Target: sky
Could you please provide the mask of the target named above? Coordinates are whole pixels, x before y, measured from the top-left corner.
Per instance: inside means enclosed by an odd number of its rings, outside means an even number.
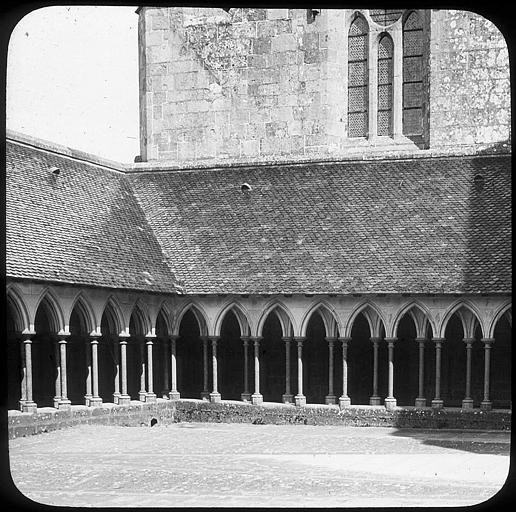
[[[17,24],[10,38],[7,59],[6,124],[9,129],[123,163],[131,163],[139,152],[139,141],[137,15],[134,7],[80,6],[52,6],[32,11]]]

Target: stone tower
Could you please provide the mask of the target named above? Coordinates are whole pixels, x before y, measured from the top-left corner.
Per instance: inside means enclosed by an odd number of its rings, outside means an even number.
[[[357,154],[372,155],[399,154],[405,156],[422,152],[466,153],[507,148],[510,137],[510,89],[508,51],[503,36],[491,22],[472,12],[441,10],[370,10],[211,8],[160,8],[144,7],[139,9],[140,127],[141,161],[176,165],[338,159]]]

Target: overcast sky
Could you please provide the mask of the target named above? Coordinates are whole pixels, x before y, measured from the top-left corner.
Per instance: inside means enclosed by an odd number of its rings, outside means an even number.
[[[68,7],[54,6],[33,11],[20,21],[11,35],[8,51],[7,74],[7,128],[121,162],[132,162],[139,152],[138,129],[138,84],[137,15],[134,7]]]

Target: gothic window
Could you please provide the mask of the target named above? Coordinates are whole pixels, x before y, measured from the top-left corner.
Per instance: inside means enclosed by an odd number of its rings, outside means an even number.
[[[353,22],[350,27],[348,41],[348,137],[366,137],[368,129],[368,63],[367,59],[368,49],[367,39],[368,33],[368,29],[367,24],[363,18],[359,16]]]
[[[403,25],[403,134],[409,136],[421,136],[423,133],[423,29],[421,20],[418,14],[413,11],[406,18]]]
[[[374,21],[380,25],[384,26],[388,26],[396,21],[402,16],[403,10],[397,9],[370,9],[369,12],[371,17]]]
[[[378,49],[378,100],[377,123],[377,135],[392,135],[392,118],[393,96],[393,42],[389,35],[383,35],[379,42]]]

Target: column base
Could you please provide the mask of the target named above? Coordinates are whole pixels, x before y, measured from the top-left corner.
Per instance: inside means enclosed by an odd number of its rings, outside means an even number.
[[[245,392],[241,394],[241,400],[245,402],[250,402],[251,400],[251,394],[247,392],[247,393]]]
[[[36,413],[37,411],[37,405],[35,402],[29,401],[20,401],[20,408],[21,412],[32,413]]]
[[[351,405],[351,401],[349,397],[350,396],[343,396],[339,397],[339,405],[340,409],[343,409],[348,407]]]
[[[389,409],[394,409],[397,405],[397,400],[393,397],[386,397],[384,400],[384,404],[386,409],[391,410]]]
[[[433,399],[431,403],[432,408],[439,409],[443,408],[443,400],[441,399]]]
[[[86,407],[87,406],[89,406],[93,395],[89,394],[91,395],[85,395],[84,397]]]
[[[480,409],[488,411],[492,409],[492,402],[490,401],[482,401],[480,404]]]
[[[91,397],[93,398],[89,399],[89,403],[88,406],[91,407],[98,407],[102,406],[103,401],[102,398],[98,397]]]
[[[419,397],[415,399],[415,407],[418,408],[422,408],[426,407],[426,398],[421,398]]]
[[[67,399],[63,399],[59,401],[58,406],[57,408],[60,410],[70,410],[71,406],[71,401]]]
[[[209,393],[209,401],[213,403],[219,403],[221,400],[221,396],[219,392],[213,392]]]
[[[61,397],[54,397],[53,400],[54,408],[58,409],[59,405],[60,400],[61,402]]]
[[[336,404],[336,397],[333,395],[327,395],[325,398],[325,404],[328,405],[332,405]]]
[[[263,402],[263,396],[259,393],[253,393],[251,396],[251,403],[254,405],[261,405]]]
[[[374,395],[370,397],[369,401],[369,405],[381,405],[381,398],[378,396]]]
[[[147,393],[146,396],[145,401],[150,403],[154,403],[157,401],[157,397],[155,393]]]
[[[117,392],[113,394],[113,402],[114,404],[118,404],[119,402],[119,397],[122,395],[118,392]]]
[[[295,401],[295,405],[298,406],[305,406],[306,404],[306,396],[302,395],[295,395],[294,399]]]
[[[208,391],[202,391],[200,397],[201,395],[201,399],[205,401],[209,401],[210,399],[210,392]]]
[[[118,396],[118,405],[129,405],[131,400],[131,397],[128,395],[122,395],[122,394]]]
[[[138,400],[142,402],[144,402],[146,401],[147,393],[146,391],[139,391],[138,396]]]
[[[175,401],[180,399],[180,393],[177,391],[170,391],[167,398],[168,398]]]
[[[465,409],[473,409],[473,400],[469,398],[466,398],[462,400],[462,408]]]
[[[161,397],[165,399],[168,399],[169,397],[170,390],[166,389],[168,390],[165,390],[161,391]]]
[[[282,402],[288,404],[292,404],[293,402],[294,396],[291,394],[283,394],[282,397]]]

